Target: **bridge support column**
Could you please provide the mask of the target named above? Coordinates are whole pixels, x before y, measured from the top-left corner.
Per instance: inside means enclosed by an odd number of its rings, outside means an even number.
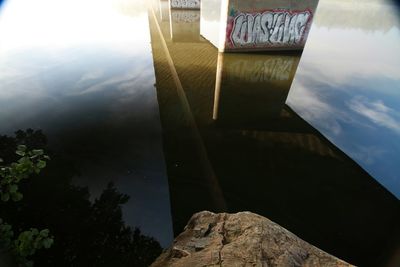
[[[294,0],[267,0],[263,1],[255,0],[202,0],[201,5],[201,35],[211,42],[220,52],[239,51],[248,51],[261,50],[265,51],[274,50],[300,50],[304,47],[307,37],[318,2],[318,0],[306,0],[302,1]]]
[[[201,0],[169,0],[170,3],[170,7],[173,9],[190,9],[199,10],[200,8],[200,6]]]

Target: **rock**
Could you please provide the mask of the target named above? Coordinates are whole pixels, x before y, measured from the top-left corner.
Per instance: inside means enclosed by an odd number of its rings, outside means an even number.
[[[270,267],[275,266],[284,267],[299,266],[344,267],[353,266],[311,245],[277,224],[264,217],[248,212],[242,212],[235,214],[228,214],[224,213],[218,214],[205,211],[193,215],[184,230],[174,241],[173,246],[163,252],[150,267],[187,267],[208,266],[237,267]]]

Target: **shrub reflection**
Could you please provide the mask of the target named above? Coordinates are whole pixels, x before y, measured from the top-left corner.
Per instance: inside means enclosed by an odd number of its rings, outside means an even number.
[[[24,194],[24,199],[20,202],[7,205],[0,203],[0,216],[14,225],[16,229],[24,229],[32,226],[50,229],[55,238],[54,246],[49,250],[39,252],[33,259],[36,266],[148,266],[160,254],[162,249],[160,245],[154,238],[143,235],[138,227],[133,228],[125,224],[122,218],[122,205],[129,201],[129,196],[119,192],[111,182],[97,199],[90,201],[90,195],[87,187],[72,185],[71,180],[74,176],[79,175],[78,164],[75,160],[59,151],[52,151],[47,149],[47,139],[43,132],[29,129],[25,131],[20,130],[15,133],[15,137],[0,135],[0,157],[9,163],[16,159],[15,150],[18,145],[23,144],[30,149],[44,149],[48,152],[52,159],[45,171],[38,176],[25,181],[21,185],[21,190]]]

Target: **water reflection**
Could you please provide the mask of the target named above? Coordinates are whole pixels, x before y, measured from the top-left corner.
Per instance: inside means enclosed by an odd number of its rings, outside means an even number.
[[[200,24],[199,26],[200,18],[200,10],[180,10],[172,9],[171,12],[171,22],[170,20],[171,25],[172,39],[175,42],[197,42],[201,41],[200,34]]]
[[[21,212],[0,210],[16,223],[50,227],[60,239],[54,254],[39,255],[37,261],[49,258],[48,266],[67,264],[74,259],[83,266],[94,265],[88,261],[103,255],[98,264],[124,266],[138,258],[122,251],[136,251],[135,241],[157,253],[160,247],[149,236],[154,236],[164,247],[172,240],[172,228],[177,235],[194,212],[205,210],[234,212],[248,210],[267,216],[311,243],[333,254],[360,266],[386,266],[400,248],[400,212],[399,201],[350,158],[311,126],[308,121],[329,138],[311,119],[317,118],[332,135],[345,132],[360,137],[364,132],[349,127],[365,127],[365,121],[383,117],[387,126],[375,120],[373,126],[390,129],[392,135],[382,132],[383,139],[373,135],[375,145],[397,138],[397,108],[395,104],[398,76],[395,51],[390,59],[380,50],[373,54],[376,64],[365,64],[361,48],[349,56],[347,61],[334,61],[345,49],[332,47],[334,67],[323,64],[325,52],[315,47],[315,56],[307,49],[298,68],[301,54],[221,54],[199,35],[200,23],[198,11],[171,10],[166,0],[154,1],[154,5],[147,14],[142,3],[127,0],[56,4],[43,0],[29,5],[29,12],[18,13],[23,2],[14,0],[1,12],[0,37],[5,40],[0,43],[0,133],[11,135],[13,131],[30,127],[43,130],[47,134],[48,148],[55,158],[47,173],[26,190],[28,202]],[[352,91],[371,93],[367,96],[360,93],[343,101],[348,107],[334,105]],[[390,28],[383,35],[397,38],[398,28]],[[357,87],[367,75],[372,75],[364,89]],[[349,80],[352,86],[340,91],[335,89]],[[323,35],[323,41],[334,35],[336,28]],[[386,86],[374,91],[374,86],[383,80]],[[99,245],[103,238],[111,238],[105,247]],[[384,47],[390,49],[397,45],[389,40]],[[364,63],[352,71],[356,59]],[[0,138],[0,147],[10,139]],[[374,76],[371,70],[386,71]],[[138,255],[155,256],[139,250]],[[76,21],[70,21],[70,14],[76,14]],[[342,136],[347,143],[354,136]],[[315,32],[327,30],[316,25]],[[364,32],[352,31],[359,38]],[[348,127],[335,117],[340,115]],[[351,118],[350,114],[359,114],[360,118]],[[142,235],[132,229],[140,227]],[[295,76],[293,90],[288,92]],[[393,97],[380,99],[380,94]],[[378,60],[379,54],[388,63]],[[14,35],[15,31],[27,34]],[[313,64],[302,64],[311,60]]]
[[[0,157],[10,162],[18,160],[14,152],[18,144],[25,144],[30,149],[36,148],[45,149],[51,156],[52,160],[41,175],[24,181],[20,185],[20,189],[25,195],[21,202],[0,203],[0,217],[13,225],[15,229],[27,229],[31,227],[48,228],[55,237],[54,247],[47,251],[42,251],[33,257],[36,266],[126,266],[130,265],[147,267],[161,251],[161,245],[155,240],[142,234],[138,228],[132,228],[125,224],[122,214],[123,210],[122,206],[128,202],[129,196],[119,192],[113,184],[109,183],[96,198],[90,201],[91,196],[87,187],[76,186],[72,181],[74,177],[79,176],[80,165],[76,156],[56,150],[50,150],[47,146],[47,137],[40,131],[29,130],[25,131],[16,131],[16,137],[0,136]]]
[[[42,129],[48,137],[50,148],[75,160],[79,172],[70,175],[74,186],[88,187],[92,202],[100,197],[111,180],[120,193],[130,195],[130,200],[122,206],[124,223],[133,227],[139,227],[144,234],[154,236],[164,247],[172,241],[172,230],[168,186],[162,149],[161,129],[154,85],[155,81],[146,8],[136,1],[87,1],[83,3],[67,1],[58,2],[43,0],[31,3],[15,0],[8,2],[1,15],[0,32],[1,41],[0,48],[0,133],[11,135],[15,130],[29,128]]]
[[[256,54],[230,54],[218,53],[217,75],[213,114],[213,118],[220,124],[233,124],[240,125],[253,123],[258,124],[260,128],[265,120],[272,117],[279,117],[288,93],[288,89],[293,79],[299,60],[299,54],[293,54],[280,55],[268,54],[264,55]]]
[[[306,240],[335,255],[361,266],[385,266],[393,258],[400,246],[400,233],[399,202],[351,159],[294,112],[285,102],[300,58],[300,54],[218,54],[217,49],[207,42],[192,43],[174,42],[162,30],[167,22],[157,19],[157,11],[149,15],[157,89],[164,140],[164,148],[171,192],[172,213],[175,233],[179,233],[192,213],[204,209],[233,212],[248,210],[264,215],[279,223]]]
[[[394,2],[381,0],[351,1],[330,0],[320,5],[314,23],[311,35],[288,99],[288,104],[336,145],[355,160],[386,188],[399,198],[400,194],[400,141],[400,52],[400,25],[399,8]]]

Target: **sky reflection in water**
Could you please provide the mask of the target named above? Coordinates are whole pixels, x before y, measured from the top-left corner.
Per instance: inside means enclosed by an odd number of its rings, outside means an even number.
[[[400,25],[397,6],[389,1],[371,0],[359,5],[352,1],[328,0],[319,6],[297,73],[286,103],[327,137],[331,141],[357,162],[384,186],[399,198],[400,194],[400,82]]]
[[[52,149],[67,153],[78,161],[81,175],[74,178],[75,185],[89,186],[92,200],[99,195],[111,179],[120,191],[131,196],[130,201],[124,206],[124,218],[127,224],[141,227],[144,233],[154,236],[165,246],[172,240],[171,207],[173,213],[174,229],[178,234],[193,213],[204,209],[231,212],[249,210],[270,218],[311,242],[336,255],[366,263],[387,250],[381,243],[389,243],[388,247],[395,247],[399,242],[392,229],[398,229],[398,201],[326,141],[284,104],[301,54],[218,54],[216,49],[200,36],[200,11],[169,11],[167,1],[156,2],[161,9],[148,17],[142,1],[65,1],[43,0],[32,2],[11,0],[5,5],[0,16],[0,134],[11,134],[15,130],[29,128],[42,129],[48,138]],[[385,178],[379,180],[395,193],[400,184],[389,184],[389,175],[395,176],[398,144],[390,141],[398,140],[399,130],[399,86],[399,25],[390,7],[382,9],[376,0],[370,0],[357,19],[351,11],[355,2],[325,0],[330,8],[319,10],[326,20],[317,19],[287,103],[309,122],[378,178],[371,170],[385,172]],[[182,88],[177,88],[166,60],[170,56]],[[171,194],[169,195],[165,165],[167,165]],[[228,208],[220,209],[220,202],[227,203]],[[379,23],[364,25],[372,18]],[[349,7],[335,13],[340,6]],[[164,126],[161,132],[160,116]]]
[[[92,199],[98,197],[109,181],[113,181],[120,192],[127,194],[132,198],[124,207],[124,218],[127,224],[140,227],[143,233],[153,236],[165,247],[172,239],[172,230],[168,187],[162,146],[158,107],[154,85],[155,81],[147,13],[146,7],[137,1],[14,1],[6,1],[0,13],[0,33],[2,40],[0,44],[0,133],[12,135],[15,130],[28,128],[41,129],[49,138],[50,148],[70,152],[80,164],[81,176],[75,178],[74,184],[89,187]]]

